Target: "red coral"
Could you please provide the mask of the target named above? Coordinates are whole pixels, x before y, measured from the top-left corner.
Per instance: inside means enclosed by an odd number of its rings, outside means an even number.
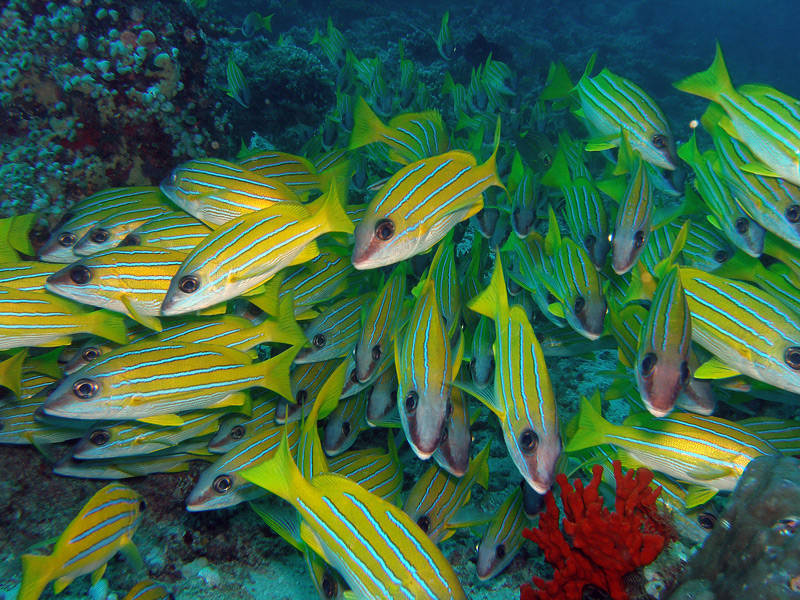
[[[551,491],[546,496],[546,511],[540,515],[537,529],[524,529],[523,535],[543,548],[546,560],[555,568],[554,579],[549,581],[533,576],[533,584],[539,589],[535,590],[527,583],[521,587],[520,600],[581,600],[586,586],[601,588],[612,600],[629,600],[622,578],[654,560],[671,536],[668,526],[658,515],[655,504],[661,488],[651,489],[652,473],[645,469],[639,469],[636,474],[629,470],[623,477],[619,461],[615,461],[616,494],[615,513],[606,509],[598,491],[602,475],[602,466],[594,465],[592,481],[585,488],[581,480],[575,480],[573,490],[564,474],[557,475],[565,516],[562,523],[563,533],[559,527],[560,514]]]

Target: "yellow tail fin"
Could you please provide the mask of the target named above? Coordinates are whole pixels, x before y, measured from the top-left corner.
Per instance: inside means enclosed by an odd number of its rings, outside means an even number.
[[[45,556],[29,554],[26,554],[21,556],[22,566],[22,582],[17,596],[17,600],[38,600],[51,579],[49,556]]]

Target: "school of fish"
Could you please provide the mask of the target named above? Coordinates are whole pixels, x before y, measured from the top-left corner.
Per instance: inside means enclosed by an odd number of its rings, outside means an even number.
[[[263,520],[303,556],[320,598],[454,599],[468,596],[440,546],[460,528],[478,528],[477,578],[487,581],[510,564],[557,473],[614,460],[655,471],[663,505],[689,540],[702,541],[716,493],[732,491],[750,459],[775,453],[800,454],[800,422],[785,418],[724,419],[753,398],[792,404],[800,384],[800,101],[764,84],[733,85],[719,46],[710,69],[676,82],[676,89],[711,101],[688,141],[678,143],[657,103],[638,85],[590,61],[576,85],[563,64],[553,64],[535,110],[509,119],[516,91],[512,69],[489,56],[465,85],[448,76],[442,91],[453,101],[454,128],[429,103],[412,61],[401,58],[402,98],[393,98],[378,61],[357,59],[331,21],[312,41],[343,73],[337,94],[338,121],[315,136],[298,156],[280,151],[244,151],[232,161],[209,157],[179,164],[159,186],[101,190],[75,204],[39,245],[30,240],[35,214],[0,220],[0,383],[9,390],[0,402],[0,444],[75,444],[53,470],[64,476],[114,480],[186,470],[194,460],[209,463],[186,499],[188,511],[209,511],[248,502]],[[113,481],[91,498],[46,555],[24,554],[19,600],[36,600],[51,581],[57,593],[85,573],[97,582],[118,550],[140,564],[133,538],[148,500],[128,486]],[[548,369],[556,359],[602,351],[617,353],[610,386],[581,401],[576,418],[566,420]],[[488,487],[490,445],[503,446],[517,474],[495,514],[470,509],[472,486]],[[252,102],[243,72],[230,58],[227,93],[245,108]],[[408,443],[407,460],[428,461],[427,469],[405,493],[400,449]],[[455,51],[447,13],[435,44],[442,59],[451,60]],[[168,598],[164,587],[144,579],[125,598]],[[571,113],[577,120],[558,132],[541,131],[542,115]],[[628,418],[617,424],[603,416],[603,401],[627,402]],[[477,421],[497,439],[475,452],[470,431]],[[269,18],[252,12],[242,29],[247,37],[270,27]],[[681,170],[694,172],[684,188],[673,175]]]

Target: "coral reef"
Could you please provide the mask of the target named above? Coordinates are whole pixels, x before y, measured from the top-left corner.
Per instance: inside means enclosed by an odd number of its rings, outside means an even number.
[[[672,535],[666,523],[656,511],[655,502],[661,488],[651,489],[652,473],[645,469],[639,469],[636,474],[629,470],[623,477],[619,461],[615,461],[616,495],[614,512],[608,510],[598,490],[602,477],[602,466],[594,465],[592,481],[585,487],[581,480],[575,480],[573,489],[564,474],[559,474],[557,480],[561,490],[561,496],[565,517],[562,522],[563,532],[559,525],[559,511],[552,491],[546,495],[546,511],[540,515],[537,529],[524,529],[523,535],[543,548],[546,560],[556,569],[551,582],[539,577],[533,577],[533,584],[540,589],[534,590],[528,583],[521,587],[520,600],[580,600],[590,594],[621,600],[629,599],[624,580],[639,568],[653,562]]]
[[[0,195],[3,216],[31,209],[57,214],[77,199],[104,187],[158,182],[177,161],[211,152],[212,132],[203,126],[208,99],[204,97],[206,62],[205,39],[186,3],[143,2],[132,5],[114,0],[57,2],[9,1],[0,14],[0,45],[4,52],[0,64],[0,119],[3,137],[0,147],[0,175],[5,183]]]
[[[790,457],[768,456],[752,460],[741,478],[727,507],[703,546],[689,561],[687,580],[669,599],[674,600],[704,599],[744,597],[776,600],[800,597],[800,460]]]

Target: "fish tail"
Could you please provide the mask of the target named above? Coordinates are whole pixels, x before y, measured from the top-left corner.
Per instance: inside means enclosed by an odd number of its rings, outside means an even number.
[[[343,178],[335,178],[332,180],[325,199],[321,203],[316,214],[316,220],[324,224],[328,232],[342,232],[350,234],[354,232],[354,224],[348,216],[343,208],[341,198],[346,195],[346,189]]]
[[[606,434],[612,425],[602,417],[602,415],[588,399],[583,397],[581,403],[578,420],[578,428],[575,434],[569,441],[565,449],[568,453],[604,444]]]
[[[119,344],[123,344],[127,343],[127,333],[124,318],[122,314],[102,309],[91,312],[90,318],[92,325],[92,333]]]
[[[695,165],[700,155],[696,140],[695,132],[692,132],[690,139],[685,143],[681,145],[677,152],[678,156],[683,160],[691,165]]]
[[[49,556],[36,555],[32,554],[26,554],[21,556],[22,566],[22,582],[17,596],[17,600],[37,600],[41,595],[51,579],[50,574],[50,565]]]
[[[502,269],[502,265],[499,252],[496,252],[495,266],[489,286],[474,297],[468,304],[468,308],[480,314],[490,318],[495,318],[495,315],[508,310],[508,302],[506,286]]]
[[[301,473],[292,456],[289,446],[286,432],[284,431],[279,448],[271,458],[252,468],[241,471],[241,475],[246,479],[296,506],[298,497],[308,497],[312,495],[306,492],[310,486]]]
[[[548,186],[559,188],[568,185],[571,181],[571,176],[566,158],[563,149],[559,148],[554,156],[551,167],[542,177],[541,183]]]
[[[673,84],[678,90],[703,97],[718,103],[722,95],[731,93],[735,91],[726,67],[719,43],[717,42],[714,60],[707,70],[691,75]]]
[[[280,301],[277,318],[280,338],[275,340],[281,343],[304,346],[307,342],[304,332],[297,322],[294,315],[294,306],[293,297],[290,293],[285,298]]]
[[[349,143],[348,149],[351,150],[380,141],[386,127],[371,108],[363,97],[359,96],[356,101],[353,113],[354,124]]]
[[[548,72],[545,86],[539,97],[540,100],[557,100],[568,97],[574,87],[574,85],[564,64],[560,61],[556,63],[551,62]]]
[[[263,378],[260,385],[277,393],[289,401],[294,402],[290,381],[290,369],[297,354],[300,350],[302,346],[293,346],[286,350],[262,363],[264,370]]]
[[[501,120],[498,115],[494,136],[493,147],[493,151],[489,159],[478,168],[488,177],[487,184],[497,186],[503,189],[508,197],[509,201],[511,200],[510,194],[501,180],[497,171],[497,166],[496,161],[500,143]]]

